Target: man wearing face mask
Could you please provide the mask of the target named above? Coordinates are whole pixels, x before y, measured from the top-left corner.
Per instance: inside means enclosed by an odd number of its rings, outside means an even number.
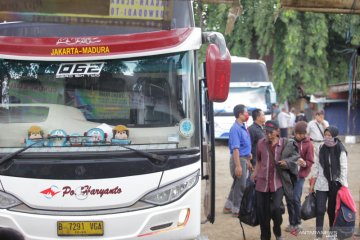
[[[332,229],[335,216],[336,199],[337,193],[341,186],[345,186],[348,187],[347,178],[347,152],[344,146],[337,137],[338,133],[337,127],[333,126],[328,126],[324,132],[324,143],[320,146],[319,155],[319,161],[314,164],[314,181],[311,182],[310,191],[316,190],[316,228],[317,238],[321,238],[322,234],[324,219],[326,208],[326,203],[328,200],[327,212],[329,219],[330,232]]]
[[[252,157],[251,154],[251,145],[250,136],[246,128],[245,124],[248,120],[249,116],[247,109],[244,105],[240,104],[234,107],[233,112],[236,119],[233,125],[230,130],[229,135],[229,141],[228,143],[231,157],[230,160],[230,173],[234,180],[232,185],[230,191],[223,210],[224,213],[232,213],[233,217],[237,217],[239,210],[244,191],[246,186],[246,181],[248,166]]]

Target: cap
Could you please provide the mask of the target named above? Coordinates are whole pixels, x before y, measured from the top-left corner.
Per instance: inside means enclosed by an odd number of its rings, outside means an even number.
[[[126,126],[122,125],[118,125],[114,127],[113,130],[118,132],[127,131],[128,131],[128,128]]]
[[[276,130],[279,129],[279,126],[277,121],[271,120],[269,120],[265,122],[265,130],[270,131]]]
[[[337,137],[339,132],[337,127],[335,126],[331,126],[327,127],[324,131],[324,132],[329,131],[332,137]]]

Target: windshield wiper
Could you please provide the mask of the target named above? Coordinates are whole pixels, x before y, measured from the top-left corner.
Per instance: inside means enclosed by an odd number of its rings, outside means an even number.
[[[0,159],[0,168],[2,168],[1,170],[5,170],[9,168],[10,166],[10,165],[6,168],[4,168],[3,167],[7,162],[12,160],[19,154],[36,145],[41,144],[50,139],[67,138],[69,138],[69,136],[51,136],[49,137],[40,139],[36,141],[34,141],[34,143],[29,144],[29,145],[19,149],[19,150],[14,152],[7,155],[6,155]]]
[[[14,159],[16,156],[30,148],[38,144],[40,144],[50,139],[61,138],[69,138],[69,136],[54,136],[52,137],[44,138],[37,141],[33,143],[7,155],[6,155],[0,159],[0,166],[1,170],[5,170],[9,168],[10,164],[7,168],[3,168],[3,166],[8,162]],[[129,147],[128,146],[120,145],[122,147],[126,149],[130,150],[139,154],[146,157],[154,163],[157,164],[163,164],[168,160],[169,156],[165,156],[147,152]]]
[[[39,140],[33,143],[18,150],[7,155],[6,155],[0,159],[0,167],[2,168],[7,162],[12,160],[19,154],[34,146],[35,145],[45,142],[48,138],[44,138]],[[1,170],[6,170],[7,168],[3,169]]]
[[[155,164],[162,164],[166,162],[168,160],[169,156],[160,155],[153,153],[151,153],[144,151],[132,148],[124,145],[120,145],[121,147],[132,151],[138,153],[138,154],[146,157],[150,160],[153,160]]]

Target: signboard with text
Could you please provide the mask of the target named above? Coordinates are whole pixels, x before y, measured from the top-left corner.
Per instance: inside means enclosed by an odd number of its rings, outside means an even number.
[[[122,25],[133,25],[138,26],[145,25],[149,26],[149,20],[159,24],[150,24],[156,26],[165,24],[168,28],[172,14],[173,0],[53,0],[49,1],[35,0],[14,0],[10,1],[4,0],[0,0],[0,21],[7,21],[43,22],[57,23],[76,24]]]

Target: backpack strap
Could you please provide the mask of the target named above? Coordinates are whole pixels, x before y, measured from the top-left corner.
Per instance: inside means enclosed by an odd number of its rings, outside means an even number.
[[[319,130],[323,138],[324,138],[324,134],[319,125],[317,124],[319,123],[315,123]]]
[[[241,221],[240,220],[240,225],[242,230],[243,238],[245,240],[246,240],[245,232]]]

